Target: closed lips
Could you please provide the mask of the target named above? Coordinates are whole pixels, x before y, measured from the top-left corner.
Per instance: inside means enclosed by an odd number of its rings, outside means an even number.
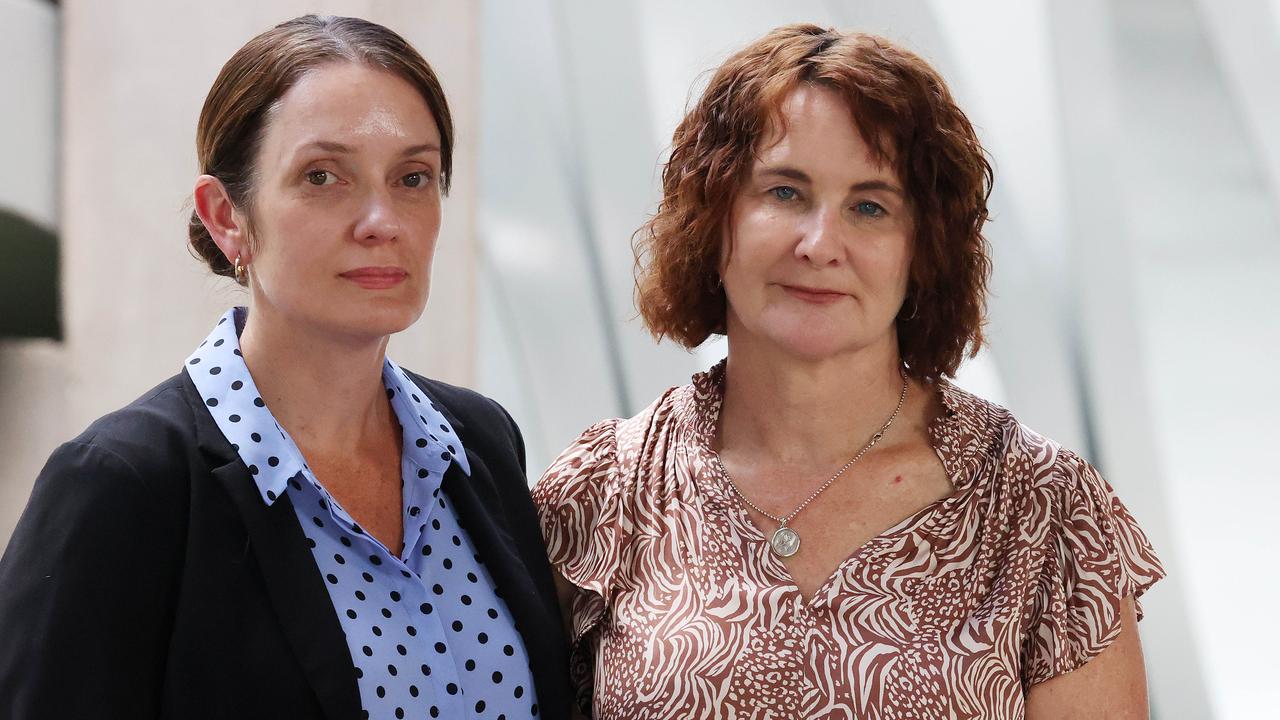
[[[366,267],[345,272],[341,274],[343,277],[354,278],[389,278],[402,277],[408,274],[403,269],[396,267]]]
[[[343,278],[366,290],[388,290],[398,286],[407,278],[407,272],[401,268],[392,266],[368,267],[355,269],[341,274]]]
[[[845,294],[845,293],[835,290],[802,286],[786,285],[785,288],[807,293],[816,294]]]

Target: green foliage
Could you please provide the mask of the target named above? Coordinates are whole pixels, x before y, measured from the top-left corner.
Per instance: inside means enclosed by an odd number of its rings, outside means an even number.
[[[11,211],[0,208],[0,337],[54,338],[61,339],[62,333],[59,308],[59,265],[58,238],[54,233]]]

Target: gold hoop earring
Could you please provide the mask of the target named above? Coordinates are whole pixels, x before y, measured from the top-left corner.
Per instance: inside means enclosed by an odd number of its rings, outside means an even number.
[[[234,271],[235,279],[239,284],[244,284],[247,271],[247,267],[241,264],[241,256],[237,255],[234,261]]]

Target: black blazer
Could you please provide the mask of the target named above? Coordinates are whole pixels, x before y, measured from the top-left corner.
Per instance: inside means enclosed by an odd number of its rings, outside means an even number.
[[[341,627],[287,495],[268,507],[257,493],[249,472],[214,422],[185,370],[123,409],[101,418],[74,440],[57,448],[37,480],[31,497],[0,564],[0,718],[358,718],[361,714],[357,679]],[[542,717],[568,717],[567,651],[551,573],[525,479],[523,442],[515,424],[498,404],[474,392],[412,375],[461,437],[473,473],[468,477],[452,464],[442,483],[509,607],[529,654]]]

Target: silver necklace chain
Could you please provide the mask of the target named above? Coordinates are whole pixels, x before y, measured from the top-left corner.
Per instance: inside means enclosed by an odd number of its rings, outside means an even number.
[[[907,378],[903,371],[903,384],[897,404],[893,412],[881,427],[859,451],[832,476],[812,493],[798,506],[785,516],[778,516],[768,512],[758,506],[743,494],[728,472],[721,459],[719,453],[713,453],[714,459],[733,492],[748,506],[763,516],[778,523],[780,527],[774,534],[771,543],[775,552],[785,557],[793,556],[798,549],[800,536],[787,526],[794,518],[828,488],[880,441],[899,415],[905,402],[908,386]]]

